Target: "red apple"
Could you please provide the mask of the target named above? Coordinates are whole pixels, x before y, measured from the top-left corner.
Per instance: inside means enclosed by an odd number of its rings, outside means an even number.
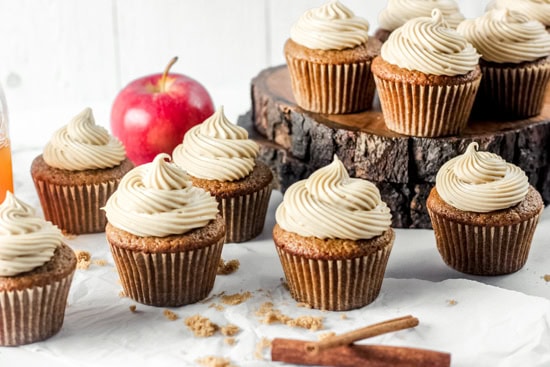
[[[214,113],[214,106],[211,98],[205,87],[197,81],[187,76],[168,72],[177,60],[176,56],[168,65],[163,74],[155,74],[139,78],[131,82],[119,92],[114,101],[111,112],[111,129],[114,136],[121,140],[126,149],[128,158],[136,165],[151,162],[156,155],[162,152],[170,154],[177,145],[181,143],[186,132],[192,127],[202,122]]]

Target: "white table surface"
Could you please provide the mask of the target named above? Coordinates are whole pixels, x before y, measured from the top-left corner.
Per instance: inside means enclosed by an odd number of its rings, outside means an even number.
[[[387,319],[410,314],[419,318],[420,324],[416,328],[373,338],[368,342],[389,345],[411,346],[452,353],[452,366],[550,366],[550,283],[543,279],[550,271],[550,208],[545,209],[535,235],[527,264],[518,273],[495,277],[467,276],[448,268],[439,257],[431,230],[398,229],[380,295],[373,303],[361,309],[345,312],[326,312],[299,307],[282,284],[283,273],[270,235],[274,222],[274,210],[283,197],[277,190],[272,196],[264,231],[257,239],[243,244],[225,244],[222,256],[225,260],[238,259],[241,265],[236,273],[217,277],[210,301],[171,309],[180,318],[170,322],[163,314],[164,309],[142,305],[119,295],[122,289],[104,234],[82,235],[67,240],[73,249],[90,251],[93,260],[106,260],[103,266],[92,263],[88,270],[77,270],[70,292],[64,325],[59,333],[46,341],[20,347],[0,348],[0,366],[31,363],[46,366],[117,366],[122,363],[136,367],[171,363],[175,366],[194,366],[198,358],[211,355],[228,357],[235,366],[275,366],[281,364],[270,361],[270,348],[256,351],[262,338],[282,337],[316,341],[320,334],[330,331],[339,333]],[[283,313],[293,317],[308,315],[323,317],[323,330],[313,331],[276,324],[263,324],[256,312],[261,304],[270,301]],[[14,152],[14,174],[16,178],[16,195],[41,210],[29,173],[30,162],[41,151],[37,149],[21,149]],[[226,345],[221,334],[206,338],[196,338],[184,323],[184,319],[195,314],[206,316],[221,326],[231,323],[240,327],[234,346]],[[241,293],[249,290],[253,296],[244,303],[219,310],[211,305],[223,305],[216,295]],[[136,305],[137,312],[130,312],[130,305]]]

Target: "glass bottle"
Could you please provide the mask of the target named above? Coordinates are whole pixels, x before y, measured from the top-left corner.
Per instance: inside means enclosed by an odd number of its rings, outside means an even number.
[[[7,190],[13,192],[13,175],[11,153],[8,124],[8,115],[6,99],[2,88],[0,85],[0,204],[4,201]]]

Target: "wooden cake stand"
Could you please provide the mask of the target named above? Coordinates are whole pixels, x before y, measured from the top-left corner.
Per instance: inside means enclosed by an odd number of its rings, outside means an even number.
[[[315,170],[331,162],[335,153],[342,160],[352,177],[364,178],[376,184],[381,191],[382,199],[387,202],[392,211],[394,228],[432,228],[425,206],[426,199],[435,182],[435,177],[441,165],[453,157],[464,152],[469,142],[478,142],[481,150],[488,150],[521,167],[526,173],[531,184],[539,190],[547,205],[550,201],[550,86],[547,91],[541,114],[530,119],[511,121],[499,121],[472,118],[466,130],[459,136],[435,138],[423,138],[406,136],[390,131],[386,127],[377,97],[372,110],[354,114],[336,115],[317,114],[305,111],[296,105],[292,93],[287,65],[282,65],[264,70],[251,81],[252,110],[239,118],[238,124],[248,129],[251,137],[260,144],[260,159],[271,167],[275,175],[276,187],[283,192],[295,181],[306,178]]]

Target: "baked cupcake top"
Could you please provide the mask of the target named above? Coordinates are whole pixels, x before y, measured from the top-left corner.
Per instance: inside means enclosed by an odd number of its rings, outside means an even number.
[[[109,224],[138,236],[145,237],[149,236],[160,237],[183,234],[193,229],[205,227],[210,221],[215,219],[218,212],[218,205],[216,199],[202,189],[192,186],[190,177],[182,168],[171,162],[169,154],[161,153],[152,162],[135,167],[123,177],[117,189],[108,200],[104,208]]]
[[[537,20],[549,28],[550,24],[550,0],[493,0],[487,5],[486,10],[489,10],[497,8],[507,8],[515,10],[520,12],[526,14],[529,18]]]
[[[291,28],[290,33],[290,38],[296,43],[311,49],[330,50],[340,50],[349,48],[353,48],[367,42],[368,38],[369,24],[366,19],[356,16],[352,11],[337,0],[331,0],[320,7],[310,9],[305,12]]]
[[[378,17],[379,24],[379,28],[392,31],[401,26],[410,19],[421,17],[431,16],[432,10],[436,8],[440,9],[444,19],[448,26],[455,29],[461,21],[465,19],[459,8],[458,4],[453,0],[388,0],[387,6],[380,13]]]
[[[91,108],[86,108],[81,112],[72,118],[72,120],[65,126],[57,130],[45,147],[43,154],[43,158],[48,165],[55,168],[73,171],[79,171],[93,169],[103,169],[118,166],[126,157],[125,148],[119,140],[108,133],[106,129],[96,124]]]
[[[483,213],[509,208],[521,202],[527,194],[529,187],[528,179],[522,169],[515,165],[507,162],[496,154],[488,152],[478,151],[478,144],[474,142],[469,145],[465,153],[450,160],[441,167],[436,176],[436,188],[441,198],[450,205],[460,210]]]
[[[322,239],[331,238],[355,240],[372,238],[380,235],[389,229],[391,224],[391,211],[381,199],[378,188],[372,183],[363,179],[351,178],[342,162],[335,156],[332,163],[316,171],[307,179],[299,181],[290,186],[285,193],[283,201],[276,210],[276,220],[279,226],[285,230],[306,237],[312,236]]]
[[[30,271],[50,261],[55,251],[62,243],[63,236],[60,230],[50,222],[35,215],[35,211],[31,206],[16,198],[11,192],[7,192],[5,200],[0,206],[0,276],[13,276]]]
[[[230,122],[225,115],[221,106],[213,115],[200,124],[192,128],[185,134],[183,142],[176,147],[173,152],[174,162],[186,170],[190,175],[202,179],[224,181],[233,181],[241,179],[247,176],[253,171],[259,150],[258,144],[248,138],[248,133],[245,129]]]
[[[478,18],[466,20],[459,25],[457,31],[473,44],[484,60],[497,63],[518,63],[536,60],[550,55],[550,35],[539,21],[530,19],[527,15],[505,8],[488,11]]]
[[[440,9],[433,9],[431,17],[420,17],[409,20],[402,26],[393,31],[381,48],[381,56],[384,60],[401,68],[418,71],[427,74],[453,76],[466,74],[477,68],[479,61],[479,56],[474,47],[461,35],[455,30],[447,27]]]

